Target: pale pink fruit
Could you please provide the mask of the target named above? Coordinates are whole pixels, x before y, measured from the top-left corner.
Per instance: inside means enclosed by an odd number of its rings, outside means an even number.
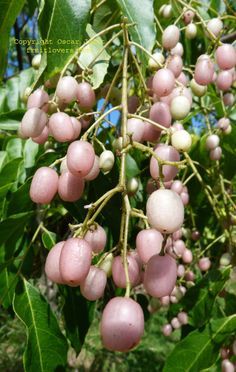
[[[128,111],[129,113],[134,114],[137,110],[139,106],[139,98],[135,95],[128,97],[127,103],[128,105]]]
[[[55,170],[52,169],[48,167],[40,167],[42,168],[38,168],[33,177],[30,189],[30,196],[32,200],[36,203],[43,204],[47,204],[51,202],[55,195],[57,191],[58,187],[58,176]]]
[[[168,161],[177,161],[177,163],[180,159],[180,156],[177,150],[170,146],[163,144],[159,144],[154,151],[155,153],[160,159]],[[173,179],[177,174],[178,172],[178,168],[173,165],[165,165],[163,166],[162,167],[162,173],[164,177],[164,181],[169,181]],[[158,161],[152,155],[150,163],[150,173],[152,177],[152,178],[157,179],[160,175],[160,171]]]
[[[193,257],[192,253],[190,249],[186,248],[183,253],[182,256],[182,261],[187,264],[191,263],[193,259]]]
[[[170,295],[175,285],[177,277],[177,267],[175,259],[174,259],[168,255],[163,256],[155,255],[150,258],[147,264],[145,273],[144,278],[144,286],[148,294],[152,296],[157,298],[165,296]]]
[[[143,263],[147,263],[150,258],[154,255],[160,253],[162,246],[163,238],[162,234],[158,231],[154,229],[146,229],[141,231],[137,234],[136,241],[136,247],[138,254],[141,259]]]
[[[65,113],[61,112],[57,112],[52,115],[51,116],[49,120],[49,126],[50,134],[59,142],[65,142],[72,141],[74,138],[74,130],[72,122],[70,116]]]
[[[100,172],[99,163],[99,157],[96,155],[95,154],[95,158],[93,166],[89,173],[83,178],[87,181],[91,181],[97,178]]]
[[[206,140],[206,147],[208,150],[212,150],[216,148],[219,144],[220,140],[218,135],[212,134],[214,135],[209,135]]]
[[[81,122],[74,117],[70,117],[72,124],[74,132],[74,134],[73,139],[77,139],[79,136],[81,132],[82,127]]]
[[[74,287],[79,285],[85,279],[89,272],[92,256],[92,251],[91,247],[84,239],[78,238],[69,238],[64,244],[61,252],[59,266],[62,279],[67,285]]]
[[[126,288],[126,279],[124,267],[123,258],[120,256],[116,256],[113,261],[112,266],[112,274],[113,280],[116,286],[120,288]],[[140,271],[139,266],[135,258],[129,255],[127,255],[128,266],[129,280],[132,286],[133,287],[134,287],[139,283],[140,279]]]
[[[39,88],[33,92],[28,98],[27,103],[27,109],[33,108],[36,107],[43,110],[45,112],[49,111],[48,110],[48,106],[49,96],[47,92],[44,90]]]
[[[92,168],[95,160],[95,153],[93,148],[91,144],[86,141],[78,140],[70,144],[67,151],[67,165],[70,172],[75,175],[80,175],[78,176],[84,177],[88,175]]]
[[[172,327],[171,324],[166,324],[162,327],[162,331],[163,335],[167,337],[171,335],[172,331]]]
[[[211,266],[211,262],[209,258],[207,257],[201,257],[203,258],[199,259],[198,264],[198,266],[201,271],[208,271]]]
[[[180,311],[182,312],[178,313],[177,318],[178,316],[178,319],[182,325],[184,325],[188,324],[188,316],[186,312]]]
[[[42,132],[47,123],[48,119],[48,118],[45,112],[40,109],[36,107],[27,110],[22,119],[21,124],[21,132],[24,137],[35,137],[39,136]]]
[[[83,83],[79,83],[77,89],[77,95],[78,103],[80,108],[86,110],[86,111],[91,109],[95,104],[96,100],[96,97],[94,91],[89,83],[85,82],[81,82]]]
[[[84,189],[84,181],[80,176],[76,176],[69,172],[70,171],[65,171],[60,175],[58,183],[58,193],[61,199],[68,202],[73,202],[79,200],[83,193]]]
[[[224,44],[220,46],[219,46],[216,51],[216,61],[220,69],[225,70],[231,69],[231,68],[235,67],[236,63],[236,52],[234,47],[230,44]]]
[[[142,309],[140,305],[136,302],[130,298],[124,297],[115,297],[109,301],[105,308],[103,312],[102,317],[100,328],[102,342],[105,348],[112,351],[118,351],[125,352],[129,351],[133,348],[139,343],[144,332],[144,317]]]
[[[88,274],[85,279],[81,282],[80,287],[81,294],[88,300],[91,301],[95,301],[103,296],[107,281],[107,277],[105,271],[95,266],[91,266]]]
[[[171,116],[169,107],[166,103],[162,102],[157,102],[152,105],[150,110],[149,115],[150,120],[151,120],[167,128],[169,128],[171,124]],[[159,128],[154,126],[154,128],[158,131],[162,131]]]
[[[179,329],[181,326],[181,324],[178,318],[176,317],[175,317],[171,320],[171,324],[174,329]]]
[[[39,136],[35,137],[32,138],[32,140],[36,143],[40,144],[44,144],[47,140],[48,139],[49,131],[47,126],[45,126],[42,132]]]
[[[217,77],[216,81],[216,85],[218,89],[224,91],[228,90],[231,86],[233,81],[232,75],[229,71],[225,70],[226,71],[220,71]]]
[[[183,45],[179,42],[178,42],[175,47],[170,50],[171,55],[176,55],[176,54],[180,56],[181,57],[183,56],[184,52]]]
[[[90,228],[86,233],[84,237],[84,238],[90,245],[94,253],[99,253],[103,251],[106,245],[107,239],[106,233],[102,226],[101,226],[97,224],[95,225],[90,227]]]
[[[215,161],[220,160],[220,159],[222,155],[222,148],[219,146],[217,146],[217,147],[211,150],[210,151],[210,159]]]
[[[197,83],[204,86],[209,84],[213,81],[214,69],[214,65],[210,58],[208,56],[204,56],[204,58],[202,58],[198,59],[198,60],[195,67],[195,71],[194,78]]]
[[[71,102],[76,100],[77,96],[78,84],[74,77],[70,76],[63,76],[58,82],[56,89],[56,94],[60,101],[67,104]]]
[[[45,264],[45,272],[48,279],[54,282],[59,284],[63,284],[63,281],[60,272],[59,267],[59,263],[61,251],[65,241],[61,241],[54,246],[52,247],[47,256]]]
[[[152,85],[154,93],[159,97],[161,97],[166,96],[170,94],[174,88],[175,81],[175,77],[172,71],[166,68],[164,68],[157,71],[154,76]]]
[[[132,118],[127,120],[127,134],[128,134],[132,135],[132,139],[135,141],[140,142],[142,139],[144,131],[144,121],[143,121],[139,119]]]
[[[180,36],[180,32],[178,27],[174,25],[169,25],[164,31],[162,35],[162,46],[166,49],[171,49],[175,47],[179,40]]]
[[[177,192],[175,193],[180,194],[182,192],[183,188],[183,183],[179,180],[174,180],[171,186],[171,190]]]
[[[167,68],[171,70],[176,78],[179,76],[182,70],[183,66],[183,62],[181,56],[180,56],[177,54],[170,56],[167,61]]]

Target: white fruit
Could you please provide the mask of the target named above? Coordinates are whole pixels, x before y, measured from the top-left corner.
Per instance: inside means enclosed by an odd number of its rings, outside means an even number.
[[[109,150],[106,150],[102,152],[99,159],[99,167],[104,174],[106,174],[109,172],[110,172],[114,165],[115,159],[113,152]]]
[[[184,130],[180,130],[173,133],[173,134],[171,137],[171,143],[173,147],[180,151],[188,152],[190,149],[192,144],[192,140],[191,136],[188,132]]]
[[[189,114],[191,107],[189,100],[186,96],[181,95],[176,97],[171,101],[170,111],[173,118],[179,120],[184,118]]]
[[[181,199],[178,194],[171,190],[164,189],[160,189],[153,192],[148,199],[146,208],[148,220],[151,226],[159,231],[163,233],[172,233],[178,230],[182,225],[184,218],[184,207]]]

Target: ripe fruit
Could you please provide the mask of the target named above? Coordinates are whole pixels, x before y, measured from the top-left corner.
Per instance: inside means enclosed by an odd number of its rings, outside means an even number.
[[[112,274],[113,280],[116,286],[120,288],[126,288],[126,279],[124,267],[123,258],[120,256],[116,256],[118,257],[115,257],[112,263]],[[139,283],[140,279],[140,271],[139,266],[135,258],[129,254],[127,256],[129,279],[129,280],[132,286],[133,287],[134,287]]]
[[[172,99],[170,107],[171,114],[173,119],[178,119],[176,120],[182,119],[186,117],[190,111],[191,107],[190,103],[187,97],[183,95],[181,95]]]
[[[206,148],[209,150],[215,149],[219,144],[220,140],[218,135],[212,134],[214,135],[209,135],[206,140]]]
[[[45,272],[49,280],[59,284],[63,284],[63,281],[60,272],[59,267],[59,263],[61,251],[65,241],[61,241],[54,246],[52,248],[49,252],[46,259],[45,266]]]
[[[184,217],[184,208],[180,196],[171,190],[160,189],[153,192],[148,199],[146,208],[148,220],[151,226],[159,231],[163,233],[171,233],[179,229],[183,223]]]
[[[180,239],[178,239],[173,242],[173,250],[177,257],[181,257],[183,254],[186,248],[184,241]]]
[[[187,313],[182,311],[183,312],[178,313],[177,317],[179,321],[181,324],[181,325],[185,325],[188,324],[188,317]]]
[[[169,128],[171,124],[171,116],[169,107],[166,103],[162,102],[155,102],[151,107],[149,114],[149,118],[153,121],[167,128]],[[160,131],[161,131],[159,128],[154,126],[155,130]]]
[[[155,71],[161,68],[165,61],[165,58],[161,52],[154,52],[156,53],[152,54],[152,58],[150,57],[148,62],[148,66],[150,70]]]
[[[100,328],[102,342],[105,348],[112,351],[118,351],[125,352],[130,350],[136,346],[140,341],[144,331],[144,317],[142,309],[140,305],[136,302],[130,298],[124,297],[115,297],[109,301],[105,308],[103,312],[102,317]]]
[[[48,119],[48,118],[45,112],[40,109],[36,107],[27,110],[22,119],[21,124],[21,132],[23,136],[30,137],[35,137],[39,136],[42,132],[47,123]]]
[[[94,163],[95,157],[95,153],[93,148],[91,144],[85,141],[79,140],[80,141],[77,140],[70,144],[67,151],[67,165],[70,172],[75,175],[80,175],[78,176],[84,177],[88,175],[92,168]]]
[[[162,68],[155,73],[152,84],[154,93],[159,97],[161,97],[166,96],[170,94],[174,87],[175,81],[175,77],[172,71],[166,68]]]
[[[180,32],[177,26],[173,25],[169,25],[164,31],[162,35],[162,46],[166,49],[171,49],[175,47],[179,40],[180,36]]]
[[[186,25],[188,25],[193,19],[195,15],[195,14],[192,10],[188,9],[187,9],[184,14],[183,16],[183,20]]]
[[[31,94],[29,96],[27,102],[27,109],[29,109],[35,107],[39,108],[46,112],[47,112],[48,108],[48,105],[49,97],[47,93],[47,92],[40,88],[36,90]]]
[[[90,245],[84,239],[78,238],[69,238],[64,244],[61,251],[60,259],[59,264],[61,276],[64,282],[68,285],[74,287],[79,285],[85,279],[88,274],[90,268],[92,256],[92,250]]]
[[[88,111],[95,105],[96,101],[96,97],[91,85],[90,84],[86,82],[81,82],[83,83],[78,84],[77,91],[77,95],[78,103],[80,108],[86,111],[88,110]]]
[[[183,56],[184,52],[183,45],[179,42],[178,42],[175,47],[170,50],[171,55],[176,55],[176,54],[180,56],[181,57]]]
[[[185,30],[185,34],[186,38],[190,40],[195,38],[197,34],[197,26],[193,23],[189,23],[191,24],[188,24]]]
[[[216,61],[220,69],[225,70],[231,69],[231,68],[235,67],[236,63],[236,52],[234,48],[231,44],[223,44],[216,49]]]
[[[109,150],[104,150],[101,154],[99,160],[99,167],[101,171],[105,174],[106,174],[109,172],[110,172],[114,165],[115,159],[113,152]]]
[[[49,120],[49,129],[52,136],[59,142],[65,142],[72,141],[74,138],[74,134],[75,134],[72,122],[70,116],[63,112],[59,112],[52,114]]]
[[[40,144],[44,144],[47,141],[49,133],[49,130],[47,126],[45,126],[42,132],[39,136],[35,137],[32,138],[32,140],[36,143]]]
[[[176,317],[175,317],[171,320],[171,324],[174,329],[179,329],[181,326],[181,324],[178,318]]]
[[[229,127],[230,123],[229,119],[225,117],[224,117],[220,119],[219,119],[217,123],[217,127],[222,130],[226,130]],[[218,141],[218,143],[217,146],[219,143]]]
[[[193,256],[191,250],[190,250],[186,248],[183,253],[182,255],[182,259],[184,263],[188,264],[192,262],[193,258]]]
[[[211,262],[209,258],[207,257],[202,257],[198,262],[199,269],[202,271],[208,271],[211,265]]]
[[[160,159],[170,161],[179,161],[180,157],[178,152],[174,147],[166,145],[167,144],[159,144],[154,151],[155,153]],[[173,165],[165,165],[163,166],[162,167],[162,173],[164,177],[164,181],[169,181],[173,179],[176,175],[178,172],[178,168]],[[152,156],[150,162],[150,173],[152,177],[152,178],[157,179],[160,175],[160,170],[158,162],[155,158],[156,157]]]
[[[143,121],[139,119],[132,118],[127,120],[127,134],[132,135],[132,138],[134,141],[141,142],[143,136],[144,130],[144,123]]]
[[[203,55],[199,57],[195,67],[195,71],[194,78],[197,83],[201,85],[206,85],[210,84],[213,80],[214,72],[214,65],[210,58],[206,55]]]
[[[231,93],[226,93],[225,95],[224,93],[223,100],[225,105],[228,106],[232,106],[234,103],[234,95]]]
[[[217,147],[211,150],[210,153],[210,158],[211,160],[215,160],[215,161],[220,159],[222,155],[222,148],[219,146],[217,146]]]
[[[91,170],[90,171],[84,178],[86,181],[91,181],[95,179],[96,179],[99,174],[100,170],[99,165],[99,158],[96,154],[95,156],[95,159]]]
[[[90,301],[94,301],[102,297],[106,286],[107,278],[105,271],[95,266],[91,266],[88,274],[85,279],[81,282],[80,287],[81,294],[88,300]]]
[[[35,203],[46,204],[50,203],[54,197],[57,191],[58,187],[58,176],[55,170],[52,169],[48,167],[42,167],[38,169],[37,170],[33,177],[30,189],[30,196],[31,198]]]
[[[76,117],[71,116],[70,119],[72,123],[73,131],[74,129],[74,134],[73,139],[77,139],[79,137],[81,130],[82,126],[80,121],[75,118]]]
[[[72,202],[76,201],[82,196],[84,189],[84,181],[80,176],[76,176],[69,172],[70,171],[65,171],[60,175],[58,183],[58,193],[61,199],[68,202]]]
[[[139,106],[139,98],[135,95],[128,97],[127,103],[128,107],[128,112],[132,114],[134,114],[137,110]]]
[[[199,97],[202,97],[207,91],[207,86],[198,84],[195,80],[196,79],[192,79],[190,83],[191,91],[192,89],[193,94]]]
[[[221,371],[224,372],[235,372],[234,364],[229,360],[228,359],[224,359],[221,364]]]
[[[103,251],[106,245],[107,238],[105,230],[99,225],[97,224],[92,226],[91,226],[84,236],[84,238],[90,245],[94,253],[99,253]]]
[[[158,254],[160,253],[162,246],[163,238],[162,234],[158,231],[154,229],[146,229],[141,231],[137,234],[136,241],[136,247],[138,254],[142,261],[142,262],[146,264],[153,255]]]
[[[171,324],[166,324],[162,327],[162,331],[163,335],[167,337],[171,335],[172,331],[172,327]]]
[[[171,186],[171,190],[177,192],[175,193],[180,194],[182,192],[183,188],[183,183],[179,180],[174,180]]]
[[[220,71],[217,77],[216,81],[216,85],[218,89],[224,91],[228,90],[231,86],[233,81],[232,75],[229,71],[225,70],[227,71]]]
[[[177,267],[175,259],[174,259],[168,255],[163,256],[155,255],[150,258],[147,264],[146,269],[144,276],[144,286],[148,294],[154,297],[159,298],[165,296],[170,295],[175,285],[177,277]]]
[[[177,78],[180,74],[182,70],[183,66],[183,62],[181,56],[180,56],[177,54],[173,55],[170,55],[170,56],[167,61],[167,68],[172,71],[175,77]]]
[[[158,138],[159,139],[161,133],[162,132],[158,131],[158,128],[152,124],[148,122],[144,121],[144,130],[142,140],[144,141],[157,142]]]
[[[62,77],[58,82],[56,89],[56,94],[60,101],[67,104],[71,102],[76,100],[77,96],[78,84],[74,77],[70,76],[64,76],[66,77]]]

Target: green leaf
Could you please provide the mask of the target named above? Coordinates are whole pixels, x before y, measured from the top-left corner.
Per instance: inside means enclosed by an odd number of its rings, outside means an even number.
[[[92,68],[93,73],[90,77],[90,79],[94,89],[96,89],[103,83],[105,75],[106,75],[109,64],[110,58],[109,54],[104,50],[100,53],[103,47],[103,43],[102,38],[98,37],[88,44],[82,51],[79,57],[78,61],[82,69],[86,69],[93,60],[94,62]],[[86,30],[87,33],[90,38],[97,34],[95,33],[90,24],[88,24]]]
[[[9,42],[9,37],[11,28],[14,23],[17,16],[20,12],[25,2],[25,0],[10,0],[8,1],[4,0],[0,0],[0,10],[1,8],[0,17],[0,56],[1,54],[0,63],[0,80],[5,70],[7,59],[8,46]]]
[[[48,230],[46,231],[44,231],[42,235],[42,241],[45,248],[49,250],[50,249],[55,245],[56,241],[56,235],[55,233]]]
[[[14,159],[7,163],[2,169],[0,173],[0,186],[2,186],[8,183],[15,182],[17,181],[19,170],[22,163],[22,159],[20,158],[16,158],[18,159]]]
[[[8,241],[12,237],[16,238],[18,236],[22,235],[25,226],[28,221],[32,215],[32,212],[24,212],[26,213],[21,213],[14,215],[13,215],[6,219],[1,222],[0,223],[0,245]]]
[[[61,71],[70,57],[74,54],[76,49],[81,45],[84,39],[86,27],[88,20],[91,4],[91,0],[76,0],[78,1],[70,0],[61,1],[53,0],[48,0],[44,2],[44,6],[40,14],[39,21],[39,26],[42,38],[48,41],[48,44],[44,46],[47,51],[47,66],[45,72],[47,77],[50,77]]]
[[[14,131],[18,129],[20,122],[25,112],[25,110],[18,109],[20,110],[15,110],[0,114],[0,128],[1,130]]]
[[[6,149],[8,156],[9,160],[12,160],[17,158],[21,158],[22,156],[23,145],[22,141],[23,142],[21,138],[18,138],[10,137],[8,141],[7,142]]]
[[[136,25],[129,27],[129,32],[131,36],[132,40],[136,42],[145,48],[150,52],[152,51],[155,41],[156,36],[156,32],[154,22],[154,15],[153,0],[144,0],[140,1],[132,0],[116,0],[121,9],[123,15],[127,17],[130,22]],[[147,63],[147,57],[144,53],[137,49],[137,53],[141,56],[143,63]]]
[[[138,167],[137,163],[133,157],[129,154],[127,154],[126,159],[126,173],[128,178],[134,177],[138,175],[140,171],[139,167]]]
[[[49,305],[37,289],[24,279],[17,286],[13,303],[14,310],[19,319],[23,322],[27,329],[27,344],[23,359],[24,363],[24,368],[26,372],[51,372],[63,367],[66,363],[67,357],[67,343],[59,328],[57,320]]]
[[[8,216],[28,211],[32,211],[35,207],[35,205],[30,198],[29,193],[32,178],[29,178],[23,185],[18,188],[15,192],[11,193],[11,197],[10,197],[7,209],[7,214]]]
[[[188,313],[190,321],[190,324],[199,327],[206,323],[211,316],[211,312],[217,295],[221,292],[230,276],[230,268],[229,267],[219,270],[212,270],[208,273],[194,286],[189,289],[181,302],[185,309]]]
[[[38,153],[39,147],[40,146],[36,143],[31,140],[33,139],[29,139],[25,142],[24,151],[24,167],[26,168],[30,168],[34,166],[35,164],[35,160]]]
[[[218,357],[221,344],[232,334],[235,332],[236,326],[236,314],[231,316],[210,321],[203,329],[197,330],[190,333],[181,341],[177,345],[167,359],[164,367],[163,372],[197,372],[209,367],[215,362]]]
[[[16,284],[17,284],[18,278],[18,277],[15,272],[13,272],[6,267],[0,273],[0,302],[3,307],[8,308],[12,303],[13,298]]]
[[[64,295],[65,300],[65,304],[63,309],[64,319],[65,319],[67,336],[77,353],[81,350],[83,344],[90,325],[93,319],[94,312],[95,306],[95,302],[90,302],[86,300],[83,296],[81,296],[78,288],[65,287],[61,287],[61,290]]]

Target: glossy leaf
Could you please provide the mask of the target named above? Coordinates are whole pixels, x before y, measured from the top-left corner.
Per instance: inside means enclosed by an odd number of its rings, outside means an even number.
[[[48,230],[45,230],[42,235],[42,240],[43,244],[46,249],[51,249],[56,243],[56,235],[55,233]]]
[[[49,77],[59,72],[64,66],[70,57],[74,54],[76,49],[82,44],[85,35],[86,25],[88,20],[91,3],[91,0],[80,0],[76,1],[72,0],[66,0],[62,2],[55,0],[49,0],[44,2],[44,6],[40,14],[39,21],[39,25],[42,38],[48,41],[48,44],[44,46],[47,50],[47,59],[46,76]]]
[[[110,57],[106,50],[101,51],[103,47],[103,43],[102,38],[98,37],[87,45],[82,51],[79,57],[79,63],[82,69],[85,69],[90,66],[90,63],[93,62],[91,66],[93,72],[90,78],[91,83],[94,89],[97,89],[102,83],[107,72],[109,64]],[[86,29],[87,33],[90,39],[96,34],[89,24]]]
[[[63,308],[64,320],[65,318],[67,337],[78,354],[81,349],[85,339],[86,334],[93,319],[95,304],[94,302],[90,302],[80,295],[78,288],[65,287],[60,289],[64,295],[65,303]]]
[[[236,326],[236,315],[230,316],[210,321],[203,329],[192,331],[188,336],[178,343],[170,355],[167,359],[163,372],[197,372],[212,365],[216,360],[218,356],[221,344],[232,334],[235,332]]]
[[[138,2],[135,0],[116,0],[122,12],[123,16],[127,17],[130,23],[135,23],[135,25],[130,27],[129,30],[132,40],[138,43],[145,48],[150,52],[153,47],[155,42],[156,32],[154,24],[154,17],[153,0],[145,0]],[[147,57],[144,53],[137,49],[137,53],[141,56],[143,62],[146,63]]]
[[[12,0],[8,1],[2,0],[0,2],[0,10],[1,8],[0,17],[0,56],[1,54],[0,63],[0,81],[5,69],[7,61],[7,54],[9,41],[9,37],[11,28],[14,23],[17,16],[21,10],[25,2],[25,0]]]
[[[24,368],[26,372],[33,372],[37,371],[42,372],[51,372],[63,367],[66,363],[67,357],[67,343],[65,338],[61,332],[56,318],[45,299],[34,286],[24,279],[19,284],[16,289],[13,305],[15,313],[27,328],[27,344],[23,359],[24,363]]]

